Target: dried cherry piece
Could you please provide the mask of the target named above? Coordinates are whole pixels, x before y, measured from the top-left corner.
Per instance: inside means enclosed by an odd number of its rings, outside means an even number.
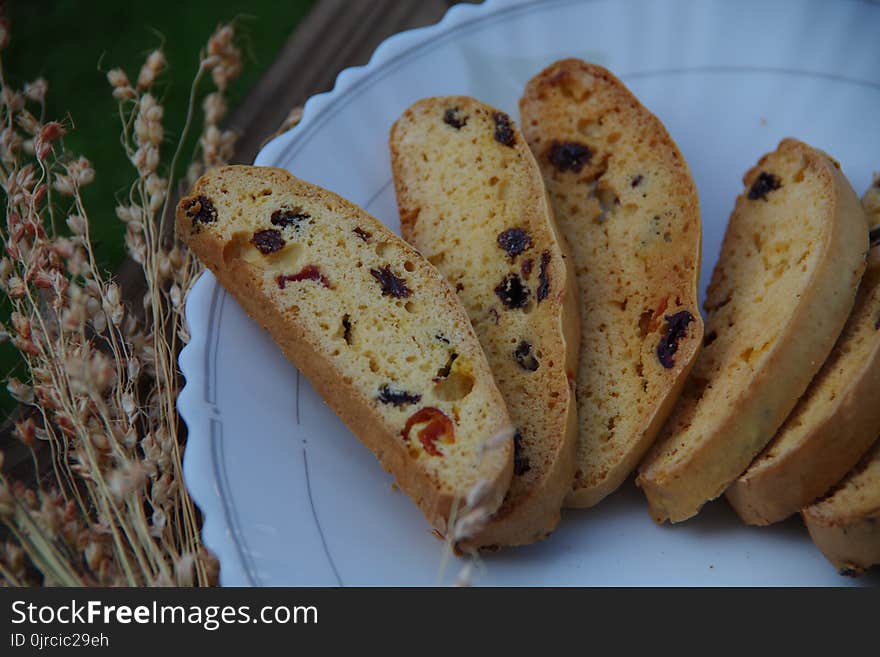
[[[513,309],[524,307],[528,301],[529,291],[518,274],[513,273],[506,276],[494,290],[496,294],[504,305],[508,308]]]
[[[550,284],[548,267],[551,257],[549,251],[544,251],[541,256],[539,275],[540,284],[537,290],[537,299],[539,303],[549,295],[550,289]]]
[[[436,443],[438,439],[447,444],[454,443],[454,426],[451,420],[440,410],[434,407],[425,407],[415,412],[407,421],[402,432],[403,441],[409,441],[411,429],[416,425],[425,424],[417,435],[426,453],[435,456],[443,457],[443,453],[437,448]]]
[[[469,117],[463,113],[458,106],[453,108],[449,108],[444,111],[443,122],[458,130],[465,126]]]
[[[298,209],[294,210],[286,208],[281,208],[272,213],[270,221],[273,225],[281,227],[287,227],[293,225],[297,225],[301,222],[311,217],[311,215]]]
[[[762,199],[767,201],[767,194],[778,189],[782,186],[780,178],[772,173],[765,172],[761,172],[758,177],[749,189],[748,196],[750,200]]]
[[[517,430],[513,438],[514,453],[513,466],[513,471],[515,475],[519,476],[524,474],[530,470],[530,465],[529,458],[523,454],[524,449],[522,434]]]
[[[515,227],[503,231],[498,235],[497,240],[498,246],[502,249],[512,258],[514,258],[528,249],[532,246],[532,239],[527,231],[519,227]]]
[[[422,399],[422,394],[412,393],[402,390],[393,389],[388,384],[384,384],[380,389],[377,398],[380,402],[398,407],[417,403]]]
[[[589,163],[593,154],[591,149],[586,145],[576,142],[554,142],[551,146],[548,156],[549,161],[559,171],[571,171],[575,173],[579,173],[585,165]]]
[[[407,298],[413,293],[406,285],[404,280],[393,273],[390,265],[386,265],[380,269],[371,269],[370,273],[379,283],[382,289],[382,295],[397,298]]]
[[[369,240],[373,234],[359,227],[354,227],[353,231],[359,238],[365,242],[369,242]]]
[[[688,325],[694,321],[694,317],[688,310],[683,310],[671,315],[666,315],[665,319],[667,322],[667,330],[664,336],[660,340],[656,349],[658,359],[663,366],[668,369],[672,368],[674,365],[673,355],[677,352],[679,342],[686,334]]]
[[[288,282],[297,282],[306,280],[320,282],[324,287],[332,289],[332,285],[327,277],[322,274],[318,266],[314,265],[307,265],[295,274],[280,274],[276,279],[278,286],[283,290]]]
[[[190,218],[194,227],[199,223],[206,224],[215,222],[217,219],[217,211],[210,199],[200,195],[190,200],[185,207],[184,211],[186,216]]]
[[[267,255],[278,251],[284,247],[285,241],[281,235],[280,231],[273,229],[267,229],[255,232],[252,238],[252,242],[262,254]]]
[[[495,125],[494,138],[500,143],[509,147],[513,147],[515,143],[515,135],[510,118],[506,113],[500,112],[493,112],[493,118]]]

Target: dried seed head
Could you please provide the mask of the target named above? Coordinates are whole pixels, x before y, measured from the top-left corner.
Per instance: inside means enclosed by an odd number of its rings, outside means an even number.
[[[43,103],[48,89],[48,83],[44,78],[40,77],[33,81],[25,84],[24,89],[25,95],[31,100],[38,103]]]
[[[164,69],[166,65],[166,59],[163,52],[158,49],[151,52],[141,69],[139,73],[137,84],[138,88],[142,90],[149,88],[155,81],[158,76]]]
[[[32,387],[22,382],[15,377],[11,377],[7,383],[7,389],[12,397],[19,403],[28,404],[32,404],[34,400],[34,391]]]

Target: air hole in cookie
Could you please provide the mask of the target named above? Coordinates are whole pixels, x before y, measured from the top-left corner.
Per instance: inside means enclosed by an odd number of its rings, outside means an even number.
[[[404,264],[404,269],[408,272],[412,272],[415,270],[415,266],[413,262],[407,260]]]
[[[415,311],[415,307],[413,303],[414,302],[408,302],[404,304],[404,308],[408,313],[412,313]]]
[[[471,373],[457,369],[439,383],[434,386],[433,391],[436,398],[442,401],[458,401],[464,398],[472,391],[474,384],[474,379]]]

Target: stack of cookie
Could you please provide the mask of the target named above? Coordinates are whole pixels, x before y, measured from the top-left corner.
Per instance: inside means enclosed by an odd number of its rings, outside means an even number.
[[[207,173],[178,207],[178,232],[252,317],[262,324],[332,407],[414,499],[433,526],[464,550],[488,550],[540,541],[555,529],[563,506],[593,507],[635,473],[657,522],[686,520],[723,493],[745,523],[770,524],[801,511],[817,544],[841,568],[854,573],[880,560],[880,451],[872,447],[880,431],[880,255],[866,264],[870,215],[880,224],[880,186],[859,201],[836,160],[804,143],[788,138],[745,174],[701,314],[697,300],[702,239],[697,190],[684,158],[663,125],[606,69],[571,58],[553,64],[528,82],[520,103],[522,131],[508,114],[470,97],[429,97],[406,109],[391,130],[390,147],[403,241],[350,202],[273,168],[229,167]]]

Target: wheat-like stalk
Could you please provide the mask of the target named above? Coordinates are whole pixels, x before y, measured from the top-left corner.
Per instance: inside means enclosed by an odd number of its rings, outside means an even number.
[[[8,85],[2,71],[2,51],[9,43],[9,22],[0,18],[0,180],[7,214],[0,230],[6,253],[0,262],[0,287],[11,303],[11,320],[0,336],[11,341],[23,358],[28,380],[9,379],[8,391],[30,411],[15,425],[14,436],[32,450],[38,475],[36,444],[45,442],[49,475],[32,488],[0,474],[0,519],[12,537],[0,547],[0,579],[10,585],[207,585],[216,582],[218,565],[200,543],[198,514],[182,482],[183,429],[174,406],[181,382],[175,359],[189,337],[182,304],[201,267],[173,234],[174,184],[184,163],[183,146],[196,121],[200,81],[210,75],[214,88],[202,101],[203,127],[194,159],[186,171],[187,183],[209,168],[230,160],[236,135],[219,127],[227,111],[224,95],[228,85],[242,70],[233,24],[219,26],[202,51],[197,75],[192,82],[185,126],[176,144],[165,143],[164,108],[152,90],[167,64],[161,49],[149,53],[133,84],[121,68],[107,73],[121,124],[121,145],[133,167],[133,182],[115,211],[124,226],[126,250],[143,271],[147,291],[135,301],[98,267],[90,235],[90,216],[80,192],[96,175],[88,159],[70,153],[63,144],[68,126],[45,118],[46,81],[40,79],[17,91]]]

